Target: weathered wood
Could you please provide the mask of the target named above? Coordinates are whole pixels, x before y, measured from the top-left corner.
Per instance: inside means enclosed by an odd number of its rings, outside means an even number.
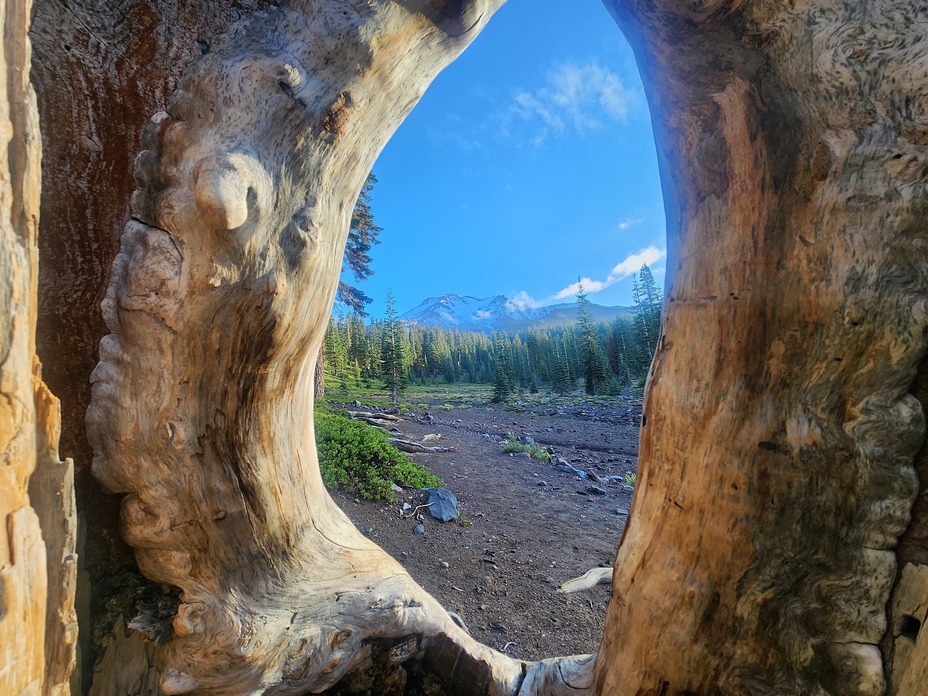
[[[390,438],[389,442],[395,447],[403,452],[412,453],[438,453],[451,452],[455,451],[453,447],[433,446],[424,445],[408,440],[397,438]]]
[[[890,634],[894,649],[893,655],[892,694],[896,696],[915,696],[923,692],[928,676],[928,608],[928,566],[907,564],[902,571],[900,580],[894,592],[891,610],[892,623]]]
[[[0,288],[0,519],[3,531],[0,546],[0,693],[59,696],[69,693],[69,680],[74,664],[76,625],[74,618],[74,512],[69,463],[58,463],[57,445],[60,419],[58,403],[42,382],[41,366],[35,354],[37,250],[41,151],[35,95],[30,83],[31,56],[28,35],[31,3],[21,0],[0,4],[0,25],[3,29],[4,50],[0,57],[0,274],[5,282]]]
[[[500,3],[494,2],[311,2],[257,12],[210,41],[208,52],[192,66],[163,112],[154,115],[136,166],[137,188],[102,310],[111,334],[102,340],[87,423],[96,474],[112,492],[123,493],[122,530],[146,576],[182,590],[170,641],[157,648],[164,693],[245,694],[322,691],[374,668],[375,645],[417,644],[404,658],[451,694],[466,689],[503,695],[536,683],[534,693],[563,694],[592,677],[590,658],[525,664],[479,645],[390,557],[359,533],[330,500],[320,478],[312,427],[313,364],[332,304],[352,205],[378,151],[438,71],[462,51]]]
[[[638,480],[630,521],[618,554],[606,630],[597,665],[597,694],[883,694],[887,686],[878,645],[886,629],[886,605],[897,573],[893,546],[906,527],[918,483],[911,463],[925,436],[923,407],[908,391],[926,350],[928,259],[924,174],[928,161],[924,7],[900,0],[876,3],[830,0],[808,3],[607,1],[633,45],[648,94],[659,152],[668,223],[667,292],[661,338],[646,391]]]
[[[56,3],[37,7],[40,85],[49,150],[43,229],[43,342],[48,370],[66,398],[65,435],[80,450],[88,344],[96,338],[91,309],[107,263],[108,236],[124,222],[128,163],[138,148],[141,117],[165,107],[138,162],[137,220],[127,227],[105,310],[117,337],[104,339],[91,420],[101,455],[96,468],[113,489],[126,492],[123,527],[149,577],[183,588],[173,641],[159,651],[167,691],[209,693],[301,692],[334,684],[343,692],[418,678],[440,692],[542,693],[659,694],[876,694],[885,688],[878,642],[886,628],[885,607],[897,574],[892,550],[919,486],[910,463],[924,436],[922,405],[907,393],[925,349],[927,265],[924,182],[926,137],[923,8],[907,2],[608,2],[634,45],[651,103],[669,211],[668,299],[662,341],[649,385],[634,513],[616,565],[610,614],[592,685],[590,657],[524,665],[474,645],[402,570],[353,529],[320,487],[311,435],[311,376],[353,199],[377,150],[435,72],[468,42],[493,9],[477,2],[307,2],[252,15],[258,4],[201,2]],[[6,529],[37,540],[22,484]],[[4,390],[32,383],[29,351],[4,364]],[[4,568],[4,597],[10,601],[7,576],[39,586],[45,563]],[[11,311],[29,304],[29,274],[12,278]],[[15,674],[35,668],[36,633],[28,633]],[[198,48],[207,51],[168,104],[176,78]],[[18,242],[2,250],[19,270],[32,252]],[[87,505],[96,514],[94,538],[106,538],[108,506]],[[243,20],[222,39],[211,36],[240,12]],[[133,636],[132,660],[153,647]],[[24,13],[10,35],[25,46]],[[904,676],[922,669],[912,649]],[[918,679],[900,676],[897,688],[919,688]],[[915,549],[928,534],[908,528]],[[371,681],[375,665],[392,681]]]
[[[42,131],[42,189],[39,249],[37,351],[44,364],[43,376],[52,392],[62,400],[61,454],[74,460],[77,503],[85,544],[80,553],[80,638],[84,672],[83,691],[89,690],[96,654],[95,638],[105,637],[107,628],[96,625],[106,614],[91,609],[118,602],[125,585],[117,579],[138,577],[131,552],[118,533],[119,498],[105,494],[90,474],[92,452],[84,430],[85,413],[90,400],[90,374],[96,362],[99,339],[107,332],[98,307],[128,214],[128,202],[134,186],[132,168],[149,115],[163,108],[187,65],[200,53],[200,45],[237,19],[268,4],[265,0],[67,0],[36,0],[30,34],[33,44],[33,81],[37,94]]]
[[[598,567],[588,571],[581,576],[564,582],[557,590],[566,593],[576,593],[596,586],[602,584],[611,584],[614,569],[611,567]]]
[[[357,420],[366,420],[364,421],[376,420],[394,422],[402,422],[403,419],[392,414],[349,410],[347,412],[350,417]]]

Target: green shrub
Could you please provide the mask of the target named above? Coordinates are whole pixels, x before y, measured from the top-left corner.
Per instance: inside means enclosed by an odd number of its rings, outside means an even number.
[[[528,452],[532,458],[544,462],[549,461],[551,457],[550,453],[543,447],[537,444],[528,444],[511,439],[502,444],[502,448],[503,452],[507,453]]]
[[[416,488],[442,486],[442,482],[423,466],[416,464],[390,444],[387,434],[375,427],[333,412],[323,403],[317,402],[315,410],[315,431],[321,472],[324,483],[331,488],[338,488],[361,496],[366,499],[395,501],[395,495],[391,488],[391,483]]]
[[[634,487],[637,482],[637,473],[627,473],[624,477],[625,484]]]

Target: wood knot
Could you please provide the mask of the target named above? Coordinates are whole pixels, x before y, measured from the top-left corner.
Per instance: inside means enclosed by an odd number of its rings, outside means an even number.
[[[811,173],[813,181],[821,181],[826,178],[832,166],[833,160],[833,155],[830,146],[824,140],[820,140],[812,158],[811,169]]]
[[[352,105],[352,99],[349,92],[343,90],[335,101],[324,113],[322,119],[322,126],[323,130],[338,136],[342,135],[350,117],[349,111]]]
[[[195,189],[195,199],[211,224],[222,230],[230,230],[240,227],[248,219],[248,194],[250,177],[242,164],[227,156],[207,157],[197,165]]]

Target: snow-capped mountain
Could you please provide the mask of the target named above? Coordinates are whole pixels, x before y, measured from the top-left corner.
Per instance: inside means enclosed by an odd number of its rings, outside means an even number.
[[[428,298],[414,308],[401,315],[400,320],[409,325],[417,325],[456,328],[463,331],[478,331],[485,332],[499,330],[509,331],[538,326],[549,326],[571,324],[576,321],[576,303],[557,304],[544,307],[521,309],[502,294],[487,298],[447,294],[440,297]],[[631,309],[626,307],[608,307],[591,304],[594,320],[607,321],[618,315],[630,313]]]

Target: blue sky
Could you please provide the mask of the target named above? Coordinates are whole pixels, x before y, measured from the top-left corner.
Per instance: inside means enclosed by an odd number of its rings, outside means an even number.
[[[399,313],[412,308],[427,297],[450,293],[483,297],[504,293],[517,304],[536,305],[571,300],[581,276],[593,302],[631,305],[631,273],[648,261],[659,283],[664,279],[665,222],[654,145],[647,107],[632,53],[620,31],[598,0],[509,0],[460,59],[441,74],[384,149],[373,170],[380,181],[371,194],[375,219],[384,230],[373,252],[374,276],[359,285],[374,301],[368,309],[372,317],[382,317],[387,288],[392,288]]]

